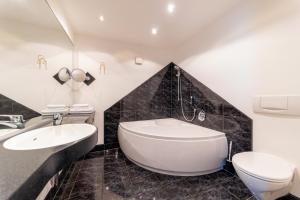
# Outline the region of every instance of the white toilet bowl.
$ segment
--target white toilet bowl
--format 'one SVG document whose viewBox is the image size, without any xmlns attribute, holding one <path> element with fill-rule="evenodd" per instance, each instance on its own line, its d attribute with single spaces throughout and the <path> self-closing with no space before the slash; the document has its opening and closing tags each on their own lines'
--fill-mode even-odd
<svg viewBox="0 0 300 200">
<path fill-rule="evenodd" d="M 289 187 L 291 184 L 294 173 L 295 167 L 284 160 L 278 157 L 269 154 L 254 152 L 242 152 L 234 155 L 232 159 L 233 165 L 237 173 L 240 178 L 245 184 L 253 194 L 257 198 L 263 200 L 273 200 L 282 196 L 286 195 L 289 191 Z"/>
</svg>

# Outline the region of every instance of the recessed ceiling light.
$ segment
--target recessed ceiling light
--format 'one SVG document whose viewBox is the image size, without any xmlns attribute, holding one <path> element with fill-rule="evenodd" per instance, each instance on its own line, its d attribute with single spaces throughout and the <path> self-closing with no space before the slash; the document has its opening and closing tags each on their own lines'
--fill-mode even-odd
<svg viewBox="0 0 300 200">
<path fill-rule="evenodd" d="M 175 10 L 175 4 L 171 3 L 169 3 L 167 7 L 167 9 L 169 13 L 173 13 Z"/>
<path fill-rule="evenodd" d="M 99 15 L 99 20 L 103 22 L 104 21 L 104 17 L 101 15 L 100 17 Z"/>
<path fill-rule="evenodd" d="M 153 35 L 157 35 L 157 31 L 158 33 L 157 28 L 152 28 L 151 32 Z"/>
</svg>

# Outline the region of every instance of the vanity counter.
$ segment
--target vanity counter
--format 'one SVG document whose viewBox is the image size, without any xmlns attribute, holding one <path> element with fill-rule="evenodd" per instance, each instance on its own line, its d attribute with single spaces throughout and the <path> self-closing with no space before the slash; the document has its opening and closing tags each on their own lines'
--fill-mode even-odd
<svg viewBox="0 0 300 200">
<path fill-rule="evenodd" d="M 4 140 L 0 142 L 0 199 L 3 200 L 10 199 L 17 200 L 22 199 L 31 200 L 36 198 L 49 180 L 51 178 L 66 165 L 70 164 L 75 160 L 79 159 L 82 155 L 90 151 L 97 143 L 97 130 L 93 134 L 76 142 L 54 147 L 32 150 L 8 150 L 3 147 Z M 52 118 L 44 119 L 40 117 L 35 123 L 26 125 L 25 129 L 14 132 L 14 135 L 41 127 L 50 126 L 52 125 Z M 63 119 L 63 124 L 78 123 L 85 123 L 91 116 L 68 116 Z"/>
</svg>

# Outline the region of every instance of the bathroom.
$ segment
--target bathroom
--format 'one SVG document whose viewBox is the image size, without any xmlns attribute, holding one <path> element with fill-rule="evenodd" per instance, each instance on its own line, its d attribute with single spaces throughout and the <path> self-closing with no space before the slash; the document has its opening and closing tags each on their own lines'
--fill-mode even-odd
<svg viewBox="0 0 300 200">
<path fill-rule="evenodd" d="M 191 0 L 187 1 L 173 0 L 148 1 L 128 0 L 123 1 L 87 0 L 15 0 L 0 1 L 0 200 L 79 200 L 83 199 L 100 200 L 135 200 L 139 199 L 160 200 L 255 200 L 289 200 L 300 199 L 300 89 L 299 71 L 300 59 L 300 2 L 296 0 Z"/>
</svg>

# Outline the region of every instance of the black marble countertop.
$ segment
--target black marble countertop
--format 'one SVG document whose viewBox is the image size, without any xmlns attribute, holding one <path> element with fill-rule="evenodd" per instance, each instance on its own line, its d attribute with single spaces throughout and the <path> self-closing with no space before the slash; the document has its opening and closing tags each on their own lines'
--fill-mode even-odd
<svg viewBox="0 0 300 200">
<path fill-rule="evenodd" d="M 34 150 L 9 150 L 4 148 L 2 143 L 6 140 L 0 141 L 0 199 L 3 200 L 9 199 L 24 200 L 35 199 L 49 180 L 51 178 L 66 165 L 70 164 L 92 149 L 97 144 L 97 130 L 94 134 L 74 143 L 59 146 Z M 41 118 L 34 119 L 35 121 L 28 122 L 23 130 L 17 131 L 14 135 L 34 129 L 39 127 L 50 126 L 52 125 L 52 119 L 45 119 Z M 72 123 L 85 123 L 90 116 L 68 116 L 63 119 L 63 124 Z"/>
</svg>

